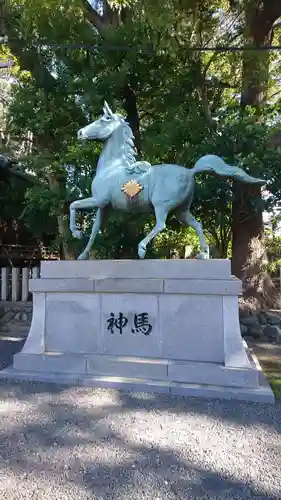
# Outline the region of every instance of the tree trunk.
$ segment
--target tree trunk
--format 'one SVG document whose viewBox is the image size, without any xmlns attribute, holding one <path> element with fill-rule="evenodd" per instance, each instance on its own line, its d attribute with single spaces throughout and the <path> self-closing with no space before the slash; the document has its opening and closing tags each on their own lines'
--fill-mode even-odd
<svg viewBox="0 0 281 500">
<path fill-rule="evenodd" d="M 130 7 L 122 6 L 118 8 L 106 0 L 103 3 L 103 14 L 98 14 L 94 6 L 89 3 L 88 0 L 83 0 L 84 11 L 88 20 L 98 31 L 102 38 L 106 39 L 107 33 L 117 29 L 122 25 L 131 20 L 130 13 Z M 140 130 L 140 121 L 137 104 L 137 97 L 132 82 L 130 84 L 129 79 L 124 85 L 120 96 L 123 100 L 123 106 L 127 114 L 127 120 L 132 130 L 135 137 L 135 145 L 139 155 L 141 151 Z"/>
<path fill-rule="evenodd" d="M 261 205 L 261 189 L 257 186 L 234 183 L 233 192 L 233 214 L 232 232 L 233 236 L 232 257 L 232 273 L 241 278 L 246 269 L 256 264 L 258 259 L 262 259 L 264 252 L 263 223 L 262 213 Z M 267 50 L 256 51 L 244 51 L 243 58 L 241 104 L 242 111 L 246 106 L 256 107 L 257 115 L 262 105 L 266 100 L 269 72 L 269 54 Z M 260 1 L 255 0 L 251 2 L 245 2 L 245 44 L 254 48 L 262 48 L 270 44 L 272 39 L 272 28 L 277 16 L 281 15 L 281 6 L 279 6 L 280 14 L 275 9 L 276 0 L 264 0 L 262 7 Z M 257 202 L 255 207 L 252 201 Z"/>
<path fill-rule="evenodd" d="M 74 249 L 69 245 L 70 233 L 68 225 L 68 220 L 67 216 L 63 213 L 62 209 L 57 215 L 58 230 L 61 238 L 63 258 L 66 260 L 73 260 L 77 257 L 75 257 Z M 47 175 L 49 186 L 50 191 L 59 197 L 60 187 L 60 183 L 56 176 L 50 173 Z"/>
<path fill-rule="evenodd" d="M 262 210 L 254 212 L 252 206 L 249 202 L 259 201 L 261 194 L 260 187 L 255 185 L 244 185 L 235 183 L 233 187 L 233 204 L 232 208 L 233 212 L 232 231 L 232 273 L 236 276 L 241 279 L 246 269 L 252 265 L 262 261 L 264 253 L 263 224 Z"/>
<path fill-rule="evenodd" d="M 70 235 L 68 225 L 68 218 L 58 213 L 57 218 L 59 233 L 61 237 L 62 245 L 62 258 L 65 260 L 75 260 L 75 255 L 74 251 L 71 247 L 68 242 Z"/>
<path fill-rule="evenodd" d="M 135 145 L 138 152 L 140 155 L 141 150 L 140 131 L 139 127 L 140 123 L 139 115 L 137 105 L 137 100 L 135 92 L 129 84 L 126 84 L 123 91 L 123 95 L 124 99 L 123 106 L 127 114 L 126 118 L 129 124 L 132 129 L 135 139 Z"/>
</svg>

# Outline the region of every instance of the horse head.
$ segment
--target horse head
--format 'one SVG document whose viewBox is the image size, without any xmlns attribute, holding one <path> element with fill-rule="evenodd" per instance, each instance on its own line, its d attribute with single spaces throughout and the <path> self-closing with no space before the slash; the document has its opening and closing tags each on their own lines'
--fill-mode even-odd
<svg viewBox="0 0 281 500">
<path fill-rule="evenodd" d="M 103 115 L 98 119 L 90 124 L 79 130 L 77 136 L 79 140 L 99 140 L 104 141 L 108 139 L 112 134 L 120 125 L 125 123 L 124 118 L 120 115 L 112 111 L 105 100 L 103 110 Z"/>
</svg>

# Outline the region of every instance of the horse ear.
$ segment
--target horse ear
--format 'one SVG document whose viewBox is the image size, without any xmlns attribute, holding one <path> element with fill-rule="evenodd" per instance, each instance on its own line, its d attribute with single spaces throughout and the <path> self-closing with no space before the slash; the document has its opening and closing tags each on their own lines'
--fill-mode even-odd
<svg viewBox="0 0 281 500">
<path fill-rule="evenodd" d="M 104 101 L 104 109 L 103 107 L 104 112 L 110 116 L 114 115 L 113 114 L 113 113 L 106 101 Z"/>
</svg>

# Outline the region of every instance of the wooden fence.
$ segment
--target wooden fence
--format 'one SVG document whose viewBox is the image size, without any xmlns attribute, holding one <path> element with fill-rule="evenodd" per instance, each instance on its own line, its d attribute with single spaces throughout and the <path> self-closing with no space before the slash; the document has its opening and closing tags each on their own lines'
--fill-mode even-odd
<svg viewBox="0 0 281 500">
<path fill-rule="evenodd" d="M 0 270 L 1 294 L 1 301 L 11 301 L 16 302 L 20 301 L 25 302 L 32 300 L 31 294 L 29 292 L 29 278 L 36 278 L 40 276 L 40 268 L 38 267 L 29 268 L 9 267 L 2 267 Z"/>
<path fill-rule="evenodd" d="M 32 295 L 29 291 L 29 278 L 36 278 L 40 277 L 40 267 L 36 266 L 31 268 L 23 267 L 25 268 L 13 267 L 0 267 L 0 286 L 1 290 L 0 301 L 9 301 L 16 302 L 20 301 L 25 302 L 32 300 Z M 280 269 L 280 274 L 279 278 L 274 278 L 273 281 L 277 289 L 281 291 L 281 267 Z"/>
</svg>

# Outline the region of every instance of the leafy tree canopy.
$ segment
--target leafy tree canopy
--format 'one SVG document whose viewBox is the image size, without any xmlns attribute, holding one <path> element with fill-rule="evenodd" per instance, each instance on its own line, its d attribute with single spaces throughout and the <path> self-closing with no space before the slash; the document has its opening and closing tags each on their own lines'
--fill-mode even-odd
<svg viewBox="0 0 281 500">
<path fill-rule="evenodd" d="M 281 194 L 279 147 L 269 147 L 270 139 L 278 124 L 281 104 L 279 100 L 280 83 L 277 77 L 281 60 L 277 53 L 271 53 L 267 67 L 267 98 L 259 109 L 258 120 L 255 106 L 241 107 L 240 97 L 245 87 L 245 64 L 248 68 L 258 53 L 249 51 L 247 60 L 242 52 L 193 51 L 193 47 L 210 48 L 215 46 L 242 45 L 251 38 L 245 36 L 251 28 L 247 2 L 215 0 L 207 3 L 202 0 L 148 0 L 104 2 L 53 0 L 7 0 L 3 14 L 3 28 L 8 39 L 7 47 L 18 63 L 17 82 L 13 87 L 9 113 L 8 127 L 10 134 L 21 142 L 31 137 L 32 149 L 22 156 L 17 149 L 22 168 L 33 173 L 41 183 L 27 189 L 22 217 L 38 237 L 43 229 L 57 236 L 55 243 L 63 244 L 66 257 L 72 258 L 82 244 L 71 239 L 68 230 L 68 207 L 70 202 L 80 196 L 88 196 L 100 149 L 99 143 L 79 144 L 76 140 L 77 130 L 99 114 L 104 98 L 118 111 L 126 114 L 134 133 L 140 156 L 152 163 L 172 162 L 191 167 L 198 158 L 207 153 L 219 154 L 228 162 L 246 168 L 252 175 L 266 178 L 269 194 L 266 203 L 257 196 L 249 197 L 249 210 L 256 211 L 279 202 Z M 227 256 L 231 243 L 233 189 L 230 181 L 203 176 L 198 179 L 195 207 L 196 214 L 203 222 L 209 240 L 216 249 L 216 255 Z M 109 213 L 105 231 L 98 239 L 94 251 L 102 257 L 135 256 L 136 244 L 152 222 L 143 217 L 138 218 Z M 150 255 L 170 256 L 169 241 L 182 252 L 182 242 L 192 243 L 193 231 L 177 228 L 179 240 L 175 237 L 175 223 L 172 219 L 170 232 L 160 236 Z M 93 214 L 89 214 L 80 221 L 86 233 L 91 226 Z M 280 37 L 280 24 L 272 28 L 272 44 Z M 91 48 L 81 47 L 81 44 L 91 44 Z"/>
</svg>

